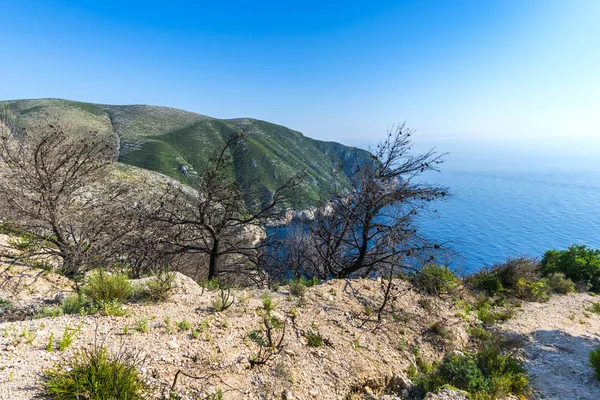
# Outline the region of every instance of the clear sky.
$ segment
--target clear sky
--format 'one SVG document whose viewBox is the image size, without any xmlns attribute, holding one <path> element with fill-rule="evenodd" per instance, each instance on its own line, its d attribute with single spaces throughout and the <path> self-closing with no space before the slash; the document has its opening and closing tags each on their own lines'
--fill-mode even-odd
<svg viewBox="0 0 600 400">
<path fill-rule="evenodd" d="M 439 143 L 466 138 L 507 143 L 529 143 L 552 142 L 558 150 L 565 143 L 600 145 L 600 0 L 546 0 L 310 1 L 130 1 L 0 0 L 0 99 L 52 97 L 112 104 L 147 104 L 171 106 L 221 118 L 254 117 L 285 125 L 317 138 L 364 146 L 382 136 L 391 124 L 405 121 L 417 130 L 424 139 Z"/>
</svg>

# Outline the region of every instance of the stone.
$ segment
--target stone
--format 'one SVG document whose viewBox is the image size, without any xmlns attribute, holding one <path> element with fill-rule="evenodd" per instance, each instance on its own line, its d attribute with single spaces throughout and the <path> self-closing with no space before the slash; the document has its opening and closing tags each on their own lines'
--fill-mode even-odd
<svg viewBox="0 0 600 400">
<path fill-rule="evenodd" d="M 284 353 L 289 356 L 292 357 L 296 357 L 296 353 L 293 350 L 289 349 L 284 349 Z"/>
</svg>

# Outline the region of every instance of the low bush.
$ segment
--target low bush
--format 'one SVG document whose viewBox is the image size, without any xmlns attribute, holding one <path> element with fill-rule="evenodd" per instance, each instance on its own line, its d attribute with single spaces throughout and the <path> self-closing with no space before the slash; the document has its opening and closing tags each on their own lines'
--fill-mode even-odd
<svg viewBox="0 0 600 400">
<path fill-rule="evenodd" d="M 589 353 L 589 358 L 590 362 L 596 374 L 597 379 L 600 380 L 600 347 L 599 347 Z"/>
<path fill-rule="evenodd" d="M 592 302 L 591 304 L 586 310 L 600 315 L 600 302 Z"/>
<path fill-rule="evenodd" d="M 517 298 L 522 299 L 528 301 L 543 302 L 548 300 L 550 296 L 550 289 L 545 280 L 541 279 L 537 281 L 532 281 L 520 278 L 516 283 L 511 293 Z"/>
<path fill-rule="evenodd" d="M 65 298 L 61 306 L 62 310 L 64 314 L 80 314 L 87 313 L 86 311 L 91 305 L 89 300 L 85 299 L 83 295 L 79 294 L 74 294 Z"/>
<path fill-rule="evenodd" d="M 460 281 L 453 271 L 449 267 L 434 264 L 430 264 L 425 266 L 419 271 L 414 274 L 412 278 L 413 283 L 421 290 L 430 295 L 438 295 L 450 293 L 456 289 L 460 283 Z"/>
<path fill-rule="evenodd" d="M 474 307 L 478 318 L 484 325 L 489 326 L 494 324 L 499 321 L 504 321 L 510 319 L 514 314 L 514 309 L 509 307 L 501 307 L 495 306 L 489 299 L 485 298 L 475 303 Z"/>
<path fill-rule="evenodd" d="M 45 371 L 46 379 L 44 383 L 46 393 L 56 399 L 63 400 L 80 399 L 78 398 L 105 400 L 111 399 L 118 400 L 134 400 L 143 399 L 145 394 L 144 383 L 138 372 L 137 367 L 140 362 L 136 354 L 129 352 L 123 352 L 111 358 L 105 348 L 93 348 L 95 349 L 78 353 L 65 363 L 61 363 Z"/>
<path fill-rule="evenodd" d="M 428 368 L 415 376 L 414 381 L 416 386 L 423 392 L 437 392 L 444 387 L 451 386 L 468 392 L 473 399 L 489 399 L 504 398 L 510 395 L 523 395 L 527 393 L 529 381 L 527 374 L 517 359 L 509 355 L 504 355 L 494 346 L 487 344 L 474 353 L 460 354 L 448 354 L 438 365 Z"/>
<path fill-rule="evenodd" d="M 174 272 L 163 270 L 161 270 L 148 280 L 145 287 L 143 288 L 142 295 L 152 301 L 159 302 L 167 300 L 173 288 L 176 275 Z"/>
<path fill-rule="evenodd" d="M 128 299 L 133 293 L 133 288 L 126 275 L 124 274 L 110 274 L 102 269 L 95 271 L 90 275 L 88 280 L 81 290 L 83 294 L 94 303 L 99 305 L 103 303 L 110 302 L 115 300 L 122 302 Z"/>
<path fill-rule="evenodd" d="M 594 292 L 600 292 L 600 250 L 594 250 L 582 245 L 572 245 L 566 250 L 550 250 L 545 253 L 541 263 L 542 273 L 546 276 L 557 273 L 562 273 L 568 278 L 577 283 L 589 284 Z"/>
<path fill-rule="evenodd" d="M 576 287 L 574 282 L 570 279 L 565 277 L 564 273 L 558 273 L 550 274 L 546 280 L 549 287 L 553 292 L 561 294 L 566 294 L 576 292 Z"/>
<path fill-rule="evenodd" d="M 324 340 L 322 336 L 318 333 L 308 333 L 305 335 L 307 339 L 307 345 L 310 347 L 322 347 L 324 343 Z"/>
<path fill-rule="evenodd" d="M 306 292 L 306 287 L 301 281 L 297 280 L 294 280 L 289 282 L 289 290 L 291 295 L 298 297 L 303 297 Z"/>
<path fill-rule="evenodd" d="M 235 299 L 230 289 L 226 289 L 220 288 L 220 292 L 219 296 L 215 297 L 211 300 L 211 306 L 214 311 L 217 312 L 225 311 L 233 305 Z"/>
<path fill-rule="evenodd" d="M 469 285 L 476 289 L 484 292 L 488 295 L 494 297 L 511 296 L 525 300 L 532 301 L 546 301 L 549 296 L 550 289 L 545 280 L 542 279 L 540 264 L 536 260 L 525 257 L 509 258 L 506 262 L 505 262 L 480 271 L 473 275 L 469 276 L 466 280 Z"/>
</svg>

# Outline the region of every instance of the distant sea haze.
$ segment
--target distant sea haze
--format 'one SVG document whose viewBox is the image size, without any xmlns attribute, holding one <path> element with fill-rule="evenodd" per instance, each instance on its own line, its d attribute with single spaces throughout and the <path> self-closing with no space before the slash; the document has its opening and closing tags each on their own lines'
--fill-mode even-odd
<svg viewBox="0 0 600 400">
<path fill-rule="evenodd" d="M 460 271 L 471 272 L 516 256 L 541 257 L 546 250 L 554 248 L 563 249 L 572 244 L 584 244 L 594 248 L 600 248 L 600 167 L 591 168 L 575 157 L 569 161 L 554 164 L 533 159 L 527 163 L 493 162 L 454 157 L 450 153 L 447 163 L 442 165 L 442 173 L 427 176 L 425 180 L 448 186 L 453 195 L 449 200 L 431 206 L 438 211 L 439 217 L 424 217 L 420 227 L 429 238 L 442 242 L 449 241 L 448 245 L 456 254 L 451 261 L 452 267 Z"/>
</svg>

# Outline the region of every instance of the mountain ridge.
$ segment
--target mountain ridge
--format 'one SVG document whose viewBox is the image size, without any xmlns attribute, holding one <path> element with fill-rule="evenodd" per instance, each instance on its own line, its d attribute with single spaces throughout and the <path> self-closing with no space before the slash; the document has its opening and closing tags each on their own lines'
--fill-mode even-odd
<svg viewBox="0 0 600 400">
<path fill-rule="evenodd" d="M 116 105 L 89 103 L 61 99 L 45 98 L 0 101 L 0 108 L 4 108 L 8 116 L 16 120 L 18 124 L 27 127 L 34 125 L 47 115 L 67 120 L 77 128 L 84 130 L 102 130 L 115 136 L 118 152 L 117 161 L 163 174 L 186 183 L 194 176 L 201 174 L 210 154 L 224 145 L 228 137 L 237 132 L 246 133 L 245 155 L 234 159 L 236 177 L 242 186 L 266 199 L 279 186 L 296 174 L 303 173 L 306 177 L 298 200 L 291 205 L 298 209 L 315 206 L 322 193 L 332 189 L 332 183 L 337 176 L 342 185 L 346 184 L 355 164 L 371 156 L 368 151 L 334 142 L 312 139 L 298 131 L 273 123 L 248 117 L 221 119 L 171 107 L 147 105 Z M 341 166 L 342 174 L 336 175 L 337 166 Z"/>
</svg>

